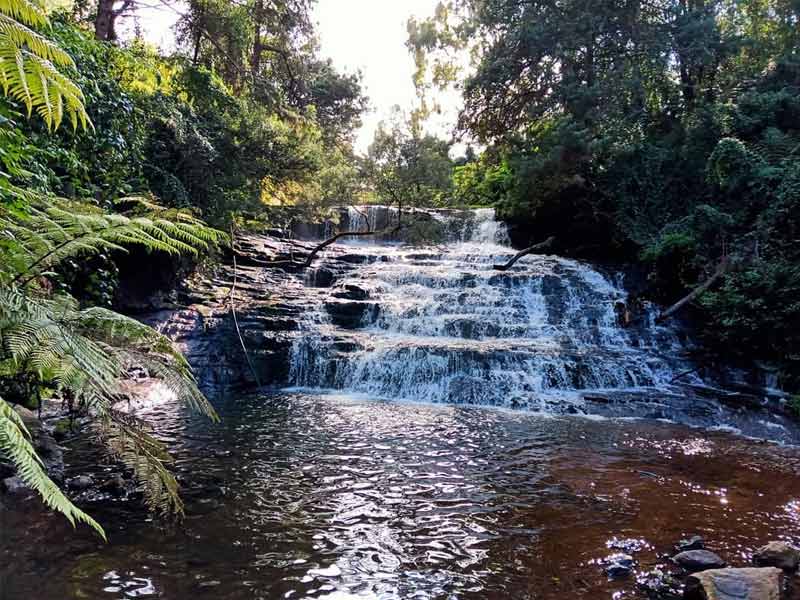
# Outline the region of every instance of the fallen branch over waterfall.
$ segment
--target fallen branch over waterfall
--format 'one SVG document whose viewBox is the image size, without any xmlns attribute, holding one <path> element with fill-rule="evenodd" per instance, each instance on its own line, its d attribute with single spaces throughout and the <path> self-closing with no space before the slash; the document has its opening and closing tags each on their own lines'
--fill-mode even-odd
<svg viewBox="0 0 800 600">
<path fill-rule="evenodd" d="M 494 270 L 505 271 L 509 269 L 519 260 L 525 256 L 549 247 L 554 243 L 555 237 L 552 236 L 544 241 L 536 244 L 521 251 L 504 264 L 495 264 L 493 267 Z"/>
<path fill-rule="evenodd" d="M 273 267 L 292 266 L 300 269 L 304 269 L 311 266 L 318 253 L 339 240 L 346 237 L 360 237 L 386 235 L 395 234 L 399 232 L 406 226 L 403 222 L 402 217 L 402 204 L 398 201 L 398 215 L 397 222 L 394 226 L 385 228 L 380 230 L 352 231 L 346 231 L 337 233 L 313 247 L 304 260 L 300 261 L 291 260 L 275 261 L 265 261 L 265 266 Z M 363 212 L 357 210 L 364 218 L 369 228 L 367 217 Z"/>
<path fill-rule="evenodd" d="M 726 255 L 721 261 L 712 275 L 705 281 L 686 296 L 665 310 L 657 317 L 656 322 L 661 323 L 673 315 L 686 305 L 694 300 L 710 288 L 721 278 L 728 272 L 731 266 L 731 262 Z"/>
</svg>

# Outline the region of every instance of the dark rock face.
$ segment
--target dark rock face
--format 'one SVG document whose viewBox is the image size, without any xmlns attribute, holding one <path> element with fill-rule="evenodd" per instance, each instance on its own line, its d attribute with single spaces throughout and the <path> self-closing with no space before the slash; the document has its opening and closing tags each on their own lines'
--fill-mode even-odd
<svg viewBox="0 0 800 600">
<path fill-rule="evenodd" d="M 707 550 L 689 550 L 680 553 L 673 557 L 673 561 L 681 567 L 690 572 L 694 572 L 725 567 L 726 563 L 717 555 Z"/>
<path fill-rule="evenodd" d="M 234 277 L 233 256 L 223 256 L 223 263 L 214 267 L 212 271 L 193 275 L 177 290 L 128 307 L 121 305 L 121 309 L 136 313 L 141 320 L 156 327 L 175 342 L 188 359 L 203 391 L 212 396 L 232 390 L 284 383 L 288 378 L 292 345 L 301 333 L 299 325 L 307 313 L 329 301 L 332 320 L 350 328 L 358 328 L 362 315 L 372 305 L 363 302 L 370 292 L 354 285 L 330 288 L 340 276 L 372 258 L 337 246 L 326 250 L 326 256 L 317 258 L 313 268 L 307 270 L 285 263 L 302 261 L 315 244 L 254 235 L 238 237 L 236 241 L 236 285 L 231 292 Z M 270 262 L 280 261 L 280 266 L 270 267 Z"/>
<path fill-rule="evenodd" d="M 309 281 L 312 286 L 325 288 L 331 286 L 335 280 L 336 276 L 335 272 L 331 269 L 323 267 L 314 268 L 309 271 Z"/>
<path fill-rule="evenodd" d="M 685 600 L 780 600 L 781 596 L 782 572 L 778 568 L 768 567 L 766 568 L 745 568 L 713 569 L 694 574 L 687 579 L 684 594 Z"/>
<path fill-rule="evenodd" d="M 352 284 L 346 284 L 333 291 L 332 297 L 349 300 L 362 301 L 368 299 L 370 295 L 370 291 L 365 288 Z"/>
<path fill-rule="evenodd" d="M 800 562 L 800 550 L 785 542 L 774 541 L 767 544 L 757 550 L 754 554 L 753 560 L 756 565 L 760 567 L 775 567 L 790 572 L 796 571 Z"/>
<path fill-rule="evenodd" d="M 352 329 L 358 328 L 364 320 L 364 317 L 373 305 L 369 303 L 360 301 L 336 300 L 330 300 L 325 302 L 325 307 L 331 317 L 333 323 L 341 327 Z"/>
</svg>

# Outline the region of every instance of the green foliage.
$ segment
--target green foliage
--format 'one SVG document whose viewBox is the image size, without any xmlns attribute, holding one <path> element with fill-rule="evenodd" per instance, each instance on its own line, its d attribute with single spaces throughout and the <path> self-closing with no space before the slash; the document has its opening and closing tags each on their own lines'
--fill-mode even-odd
<svg viewBox="0 0 800 600">
<path fill-rule="evenodd" d="M 72 58 L 58 45 L 36 31 L 36 27 L 47 29 L 50 25 L 48 17 L 39 4 L 28 0 L 4 0 L 0 5 L 0 84 L 5 95 L 14 98 L 25 106 L 29 116 L 34 109 L 50 129 L 57 128 L 66 113 L 75 129 L 79 123 L 85 128 L 88 124 L 83 95 L 79 87 L 58 69 L 69 69 L 75 67 Z"/>
<path fill-rule="evenodd" d="M 374 140 L 369 149 L 368 162 L 369 173 L 380 201 L 390 204 L 401 203 L 407 206 L 440 206 L 448 203 L 450 194 L 453 163 L 449 156 L 449 143 L 430 135 L 419 136 L 415 133 L 413 125 L 403 124 L 399 119 L 399 115 L 395 115 L 395 122 L 388 126 L 382 123 L 376 132 Z"/>
</svg>

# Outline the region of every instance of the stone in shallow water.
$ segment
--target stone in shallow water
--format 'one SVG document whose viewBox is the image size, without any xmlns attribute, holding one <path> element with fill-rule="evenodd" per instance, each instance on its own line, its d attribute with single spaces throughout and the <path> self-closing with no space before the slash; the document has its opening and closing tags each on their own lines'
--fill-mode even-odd
<svg viewBox="0 0 800 600">
<path fill-rule="evenodd" d="M 93 481 L 91 477 L 86 475 L 82 475 L 70 479 L 67 483 L 68 487 L 75 490 L 84 490 L 89 488 L 93 485 Z"/>
<path fill-rule="evenodd" d="M 779 600 L 781 596 L 781 587 L 782 573 L 779 569 L 771 567 L 764 568 L 745 568 L 713 569 L 694 574 L 688 577 L 684 593 L 684 600 Z"/>
<path fill-rule="evenodd" d="M 675 555 L 672 560 L 681 567 L 691 572 L 703 571 L 707 569 L 715 569 L 724 567 L 727 564 L 719 556 L 707 550 L 688 550 Z"/>
<path fill-rule="evenodd" d="M 800 550 L 785 542 L 773 541 L 758 549 L 754 554 L 753 560 L 756 565 L 760 567 L 775 567 L 788 571 L 796 571 L 800 562 Z"/>
<path fill-rule="evenodd" d="M 699 550 L 704 549 L 704 542 L 703 538 L 697 535 L 695 535 L 685 539 L 680 540 L 676 545 L 676 550 L 679 552 L 683 552 L 693 550 Z"/>
<path fill-rule="evenodd" d="M 632 556 L 622 553 L 618 553 L 606 557 L 605 562 L 607 563 L 604 569 L 607 576 L 611 578 L 621 578 L 629 576 L 632 572 L 635 565 L 635 562 Z"/>
</svg>

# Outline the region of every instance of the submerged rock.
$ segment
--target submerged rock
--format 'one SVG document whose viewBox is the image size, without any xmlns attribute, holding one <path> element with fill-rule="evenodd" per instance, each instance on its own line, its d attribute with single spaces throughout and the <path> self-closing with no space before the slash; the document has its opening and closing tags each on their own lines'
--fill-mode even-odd
<svg viewBox="0 0 800 600">
<path fill-rule="evenodd" d="M 619 553 L 608 556 L 605 560 L 606 564 L 604 570 L 607 576 L 611 578 L 621 578 L 629 576 L 632 572 L 635 565 L 635 560 L 628 554 Z"/>
<path fill-rule="evenodd" d="M 684 600 L 780 600 L 781 594 L 782 571 L 774 567 L 758 568 L 746 568 L 712 569 L 691 575 L 687 580 L 684 595 Z"/>
<path fill-rule="evenodd" d="M 9 477 L 2 480 L 2 486 L 5 492 L 12 495 L 25 493 L 30 489 L 17 475 L 12 477 Z"/>
<path fill-rule="evenodd" d="M 679 553 L 692 550 L 699 550 L 704 549 L 704 541 L 702 537 L 698 535 L 695 535 L 685 539 L 680 540 L 676 545 L 676 549 Z"/>
<path fill-rule="evenodd" d="M 785 542 L 777 541 L 773 541 L 758 549 L 754 554 L 753 560 L 756 565 L 760 567 L 775 567 L 787 571 L 796 571 L 800 562 L 800 550 Z"/>
<path fill-rule="evenodd" d="M 716 554 L 707 550 L 688 550 L 675 555 L 672 560 L 681 567 L 690 572 L 696 572 L 708 569 L 718 569 L 726 566 L 726 562 Z"/>
<path fill-rule="evenodd" d="M 100 490 L 111 494 L 116 497 L 122 497 L 126 492 L 126 483 L 121 474 L 114 474 L 100 486 Z"/>
<path fill-rule="evenodd" d="M 84 490 L 89 488 L 93 485 L 93 481 L 91 477 L 86 475 L 81 475 L 68 480 L 67 484 L 69 488 L 76 490 Z"/>
<path fill-rule="evenodd" d="M 217 510 L 222 506 L 221 502 L 215 498 L 201 498 L 196 501 L 186 505 L 185 510 L 186 514 L 196 516 L 208 514 Z"/>
</svg>

